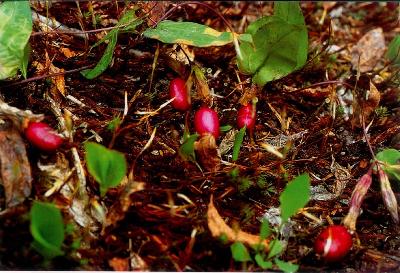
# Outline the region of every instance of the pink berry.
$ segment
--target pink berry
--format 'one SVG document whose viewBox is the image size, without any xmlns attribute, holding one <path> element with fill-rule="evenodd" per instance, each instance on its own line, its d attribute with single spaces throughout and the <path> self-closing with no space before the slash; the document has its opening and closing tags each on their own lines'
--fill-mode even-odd
<svg viewBox="0 0 400 273">
<path fill-rule="evenodd" d="M 170 99 L 175 98 L 172 102 L 172 106 L 176 109 L 182 111 L 186 111 L 190 108 L 191 104 L 190 95 L 185 85 L 185 81 L 183 79 L 179 78 L 175 78 L 170 82 L 169 91 Z"/>
<path fill-rule="evenodd" d="M 194 119 L 194 123 L 196 132 L 200 134 L 200 135 L 211 134 L 213 135 L 215 139 L 217 139 L 220 133 L 220 129 L 219 120 L 217 113 L 212 109 L 207 107 L 201 107 L 195 114 Z"/>
<path fill-rule="evenodd" d="M 27 127 L 25 131 L 25 135 L 29 142 L 36 147 L 41 150 L 49 152 L 54 151 L 63 143 L 63 139 L 45 123 L 41 122 L 30 122 Z"/>
<path fill-rule="evenodd" d="M 239 109 L 237 119 L 237 123 L 239 128 L 243 128 L 245 125 L 247 128 L 247 129 L 251 130 L 254 128 L 256 120 L 256 116 L 255 107 L 252 105 L 254 104 L 248 104 L 243 106 Z"/>
<path fill-rule="evenodd" d="M 352 237 L 348 231 L 344 226 L 338 225 L 334 225 L 326 228 L 319 234 L 315 241 L 314 245 L 314 249 L 316 253 L 321 255 L 325 261 L 330 262 L 339 261 L 345 256 L 346 256 L 352 246 Z"/>
</svg>

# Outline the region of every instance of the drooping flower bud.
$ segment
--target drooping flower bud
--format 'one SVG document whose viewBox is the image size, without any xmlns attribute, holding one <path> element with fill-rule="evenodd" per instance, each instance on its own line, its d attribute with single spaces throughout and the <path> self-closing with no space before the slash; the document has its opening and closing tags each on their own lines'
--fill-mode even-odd
<svg viewBox="0 0 400 273">
<path fill-rule="evenodd" d="M 396 198 L 394 193 L 391 187 L 389 179 L 387 175 L 379 165 L 377 163 L 378 167 L 378 173 L 380 184 L 382 197 L 385 205 L 386 207 L 389 211 L 394 222 L 397 224 L 399 223 L 398 207 Z"/>
<path fill-rule="evenodd" d="M 369 171 L 361 177 L 353 191 L 350 201 L 350 206 L 349 211 L 345 218 L 344 219 L 343 223 L 346 227 L 352 231 L 356 230 L 356 222 L 359 215 L 361 206 L 367 192 L 372 182 L 372 169 L 369 169 Z"/>
</svg>

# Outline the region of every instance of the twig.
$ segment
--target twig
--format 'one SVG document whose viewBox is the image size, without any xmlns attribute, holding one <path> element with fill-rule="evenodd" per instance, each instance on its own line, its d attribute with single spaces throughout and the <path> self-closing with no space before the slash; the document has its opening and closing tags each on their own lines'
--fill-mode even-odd
<svg viewBox="0 0 400 273">
<path fill-rule="evenodd" d="M 28 82 L 40 80 L 46 78 L 51 77 L 68 74 L 74 73 L 83 70 L 93 67 L 96 64 L 90 64 L 92 65 L 85 66 L 80 68 L 69 70 L 63 72 L 59 72 L 51 74 L 49 74 L 28 78 L 24 80 L 5 85 L 0 87 L 9 87 L 26 83 Z"/>
</svg>

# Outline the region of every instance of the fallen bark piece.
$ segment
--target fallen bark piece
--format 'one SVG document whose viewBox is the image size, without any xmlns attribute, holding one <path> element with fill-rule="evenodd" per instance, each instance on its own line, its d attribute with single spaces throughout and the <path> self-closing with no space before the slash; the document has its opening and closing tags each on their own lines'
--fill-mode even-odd
<svg viewBox="0 0 400 273">
<path fill-rule="evenodd" d="M 219 237 L 225 235 L 229 242 L 240 242 L 248 246 L 252 246 L 260 244 L 264 247 L 265 251 L 269 251 L 269 240 L 265 240 L 261 241 L 260 237 L 257 235 L 250 234 L 240 230 L 234 230 L 226 224 L 222 218 L 219 214 L 213 203 L 213 197 L 211 196 L 209 205 L 208 206 L 207 219 L 209 228 L 213 237 Z"/>
</svg>

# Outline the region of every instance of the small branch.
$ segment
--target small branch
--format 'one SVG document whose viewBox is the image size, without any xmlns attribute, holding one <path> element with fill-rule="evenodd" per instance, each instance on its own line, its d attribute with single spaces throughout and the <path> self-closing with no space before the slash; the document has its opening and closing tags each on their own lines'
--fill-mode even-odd
<svg viewBox="0 0 400 273">
<path fill-rule="evenodd" d="M 33 78 L 28 78 L 24 80 L 5 85 L 0 87 L 9 87 L 18 85 L 23 84 L 29 82 L 40 80 L 46 78 L 51 77 L 68 74 L 74 73 L 83 70 L 90 68 L 94 66 L 94 64 L 86 66 L 80 68 L 69 70 L 62 72 L 55 73 L 32 77 Z"/>
</svg>

